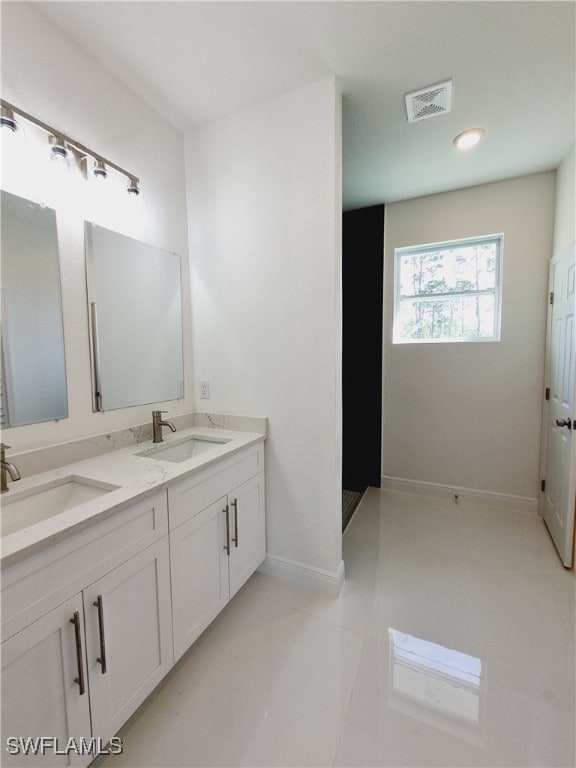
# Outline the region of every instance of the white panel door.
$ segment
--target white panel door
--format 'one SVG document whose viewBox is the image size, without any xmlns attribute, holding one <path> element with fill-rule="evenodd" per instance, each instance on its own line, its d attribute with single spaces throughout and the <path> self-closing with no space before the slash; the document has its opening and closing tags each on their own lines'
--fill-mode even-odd
<svg viewBox="0 0 576 768">
<path fill-rule="evenodd" d="M 77 756 L 73 749 L 69 755 L 57 755 L 56 751 L 64 751 L 70 737 L 79 745 L 82 738 L 89 744 L 91 735 L 88 684 L 85 659 L 83 610 L 81 596 L 77 595 L 51 611 L 6 641 L 2 645 L 2 746 L 1 765 L 6 766 L 85 766 L 94 758 Z M 43 736 L 56 737 L 55 748 L 46 744 L 43 755 L 10 754 L 5 748 L 10 737 L 35 740 Z"/>
<path fill-rule="evenodd" d="M 264 473 L 262 472 L 238 487 L 228 494 L 230 513 L 230 556 L 229 560 L 230 582 L 230 599 L 234 595 L 265 559 L 266 554 L 265 531 L 265 496 Z"/>
<path fill-rule="evenodd" d="M 573 561 L 575 508 L 576 496 L 576 454 L 574 437 L 576 413 L 576 336 L 575 332 L 576 286 L 575 248 L 568 252 L 552 260 L 550 270 L 550 285 L 554 295 L 551 310 L 547 350 L 547 367 L 550 383 L 550 396 L 546 418 L 546 451 L 544 475 L 545 489 L 541 496 L 541 512 L 564 565 L 571 568 Z"/>
<path fill-rule="evenodd" d="M 113 736 L 155 687 L 173 664 L 172 633 L 168 536 L 166 536 L 118 567 L 83 591 L 86 628 L 86 648 L 89 677 L 93 735 L 107 740 Z"/>
<path fill-rule="evenodd" d="M 174 656 L 177 661 L 229 601 L 228 573 L 228 558 L 226 548 L 226 497 L 207 507 L 170 533 L 174 644 Z"/>
</svg>

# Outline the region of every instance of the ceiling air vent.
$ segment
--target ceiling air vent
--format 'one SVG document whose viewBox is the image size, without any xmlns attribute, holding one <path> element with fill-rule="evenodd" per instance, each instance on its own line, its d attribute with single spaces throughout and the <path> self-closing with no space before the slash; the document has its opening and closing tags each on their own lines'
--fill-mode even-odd
<svg viewBox="0 0 576 768">
<path fill-rule="evenodd" d="M 407 114 L 409 123 L 445 113 L 450 112 L 452 108 L 452 79 L 405 95 Z"/>
</svg>

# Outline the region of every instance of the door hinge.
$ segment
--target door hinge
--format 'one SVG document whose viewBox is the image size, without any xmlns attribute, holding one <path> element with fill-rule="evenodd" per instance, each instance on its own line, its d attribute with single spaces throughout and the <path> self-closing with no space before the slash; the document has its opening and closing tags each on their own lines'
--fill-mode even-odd
<svg viewBox="0 0 576 768">
<path fill-rule="evenodd" d="M 550 292 L 549 301 L 550 305 L 553 305 L 554 303 L 554 292 Z"/>
<path fill-rule="evenodd" d="M 545 480 L 541 480 L 541 484 L 540 487 L 541 492 L 545 492 L 546 482 Z"/>
<path fill-rule="evenodd" d="M 550 400 L 550 389 L 548 386 L 545 391 L 545 398 L 547 401 Z"/>
</svg>

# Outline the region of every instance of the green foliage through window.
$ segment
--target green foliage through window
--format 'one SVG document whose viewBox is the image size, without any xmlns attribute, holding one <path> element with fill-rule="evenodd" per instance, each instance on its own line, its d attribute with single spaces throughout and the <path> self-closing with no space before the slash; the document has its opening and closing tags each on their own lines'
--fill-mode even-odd
<svg viewBox="0 0 576 768">
<path fill-rule="evenodd" d="M 394 331 L 394 343 L 473 341 L 494 341 L 499 339 L 501 244 L 501 235 L 472 240 L 396 249 L 396 285 Z"/>
</svg>

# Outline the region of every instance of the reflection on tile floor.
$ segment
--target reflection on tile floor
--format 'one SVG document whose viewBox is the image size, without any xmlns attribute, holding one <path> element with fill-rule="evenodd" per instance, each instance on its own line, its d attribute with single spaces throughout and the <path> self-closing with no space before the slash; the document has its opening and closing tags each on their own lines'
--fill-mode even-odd
<svg viewBox="0 0 576 768">
<path fill-rule="evenodd" d="M 446 499 L 369 488 L 343 537 L 347 579 L 339 598 L 330 598 L 257 572 L 124 728 L 125 755 L 100 759 L 97 766 L 337 766 L 575 766 L 575 578 L 563 569 L 540 518 L 505 507 L 463 500 L 457 505 Z"/>
</svg>

